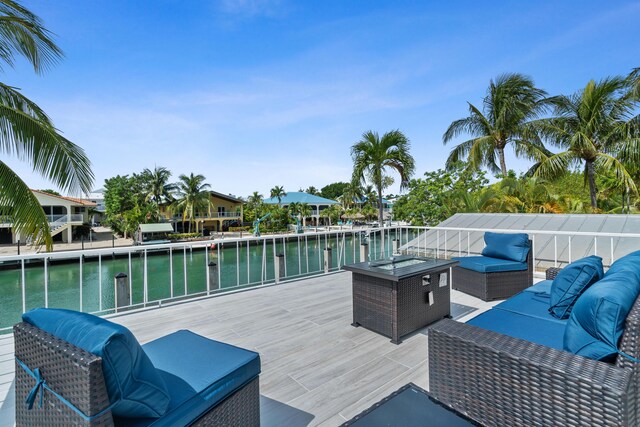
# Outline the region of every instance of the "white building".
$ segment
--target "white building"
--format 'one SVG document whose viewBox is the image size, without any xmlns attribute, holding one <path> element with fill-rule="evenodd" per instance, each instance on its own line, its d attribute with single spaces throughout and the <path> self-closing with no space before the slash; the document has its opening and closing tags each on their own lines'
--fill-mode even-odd
<svg viewBox="0 0 640 427">
<path fill-rule="evenodd" d="M 58 239 L 65 243 L 71 242 L 73 237 L 73 231 L 74 227 L 81 225 L 89 220 L 88 212 L 89 208 L 94 208 L 96 203 L 86 200 L 55 195 L 36 190 L 31 190 L 41 205 L 49 221 L 50 230 L 53 237 L 59 236 Z M 0 243 L 4 244 L 17 243 L 18 241 L 25 242 L 26 238 L 13 230 L 12 218 L 8 215 L 0 216 Z"/>
</svg>

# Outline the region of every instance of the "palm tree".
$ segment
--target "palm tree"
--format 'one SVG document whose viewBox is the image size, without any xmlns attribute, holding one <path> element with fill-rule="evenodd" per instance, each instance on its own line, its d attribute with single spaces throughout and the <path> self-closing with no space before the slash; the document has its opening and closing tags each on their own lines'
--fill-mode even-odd
<svg viewBox="0 0 640 427">
<path fill-rule="evenodd" d="M 178 176 L 180 181 L 176 184 L 177 189 L 176 192 L 177 198 L 173 205 L 174 209 L 182 212 L 183 216 L 183 223 L 189 219 L 189 234 L 191 231 L 191 227 L 195 214 L 198 209 L 208 208 L 210 201 L 210 194 L 206 190 L 210 188 L 209 184 L 204 183 L 206 178 L 202 174 L 194 175 L 192 172 L 189 176 L 183 175 Z"/>
<path fill-rule="evenodd" d="M 90 193 L 93 181 L 93 175 L 88 158 L 83 150 L 60 134 L 44 111 L 13 87 L 0 83 L 0 152 L 7 156 L 14 156 L 29 163 L 33 170 L 48 179 L 62 190 L 74 193 Z M 61 49 L 54 43 L 48 30 L 44 28 L 41 19 L 13 0 L 0 0 L 0 61 L 13 68 L 17 57 L 24 57 L 33 67 L 37 74 L 43 73 L 63 56 Z M 0 207 L 11 214 L 14 232 L 26 236 L 37 245 L 44 244 L 47 250 L 51 250 L 53 245 L 48 221 L 40 204 L 23 180 L 4 163 L 0 160 Z"/>
<path fill-rule="evenodd" d="M 270 197 L 273 198 L 277 198 L 278 202 L 278 206 L 279 204 L 280 206 L 282 197 L 285 197 L 287 193 L 285 191 L 283 187 L 284 186 L 274 186 L 270 191 Z"/>
<path fill-rule="evenodd" d="M 320 193 L 316 187 L 312 186 L 311 186 L 307 188 L 305 192 L 312 195 L 319 195 L 319 193 Z"/>
<path fill-rule="evenodd" d="M 312 215 L 312 210 L 311 206 L 307 203 L 300 203 L 299 208 L 299 212 L 302 218 L 303 222 L 303 226 L 307 227 L 306 226 L 306 218 Z"/>
<path fill-rule="evenodd" d="M 630 85 L 630 93 L 636 100 L 640 99 L 640 67 L 634 68 L 627 78 L 628 78 Z"/>
<path fill-rule="evenodd" d="M 344 208 L 344 209 L 348 209 L 358 202 L 361 202 L 364 196 L 362 186 L 358 183 L 350 183 L 345 189 L 342 196 L 341 195 L 340 200 Z"/>
<path fill-rule="evenodd" d="M 398 130 L 385 133 L 381 139 L 376 132 L 368 131 L 362 135 L 362 139 L 351 147 L 351 153 L 354 164 L 352 179 L 352 185 L 364 184 L 368 180 L 372 183 L 377 192 L 379 224 L 383 225 L 383 213 L 382 190 L 389 185 L 391 177 L 386 174 L 387 169 L 395 170 L 400 176 L 400 189 L 405 188 L 414 172 L 415 164 L 413 157 L 409 154 L 410 143 L 404 134 Z"/>
<path fill-rule="evenodd" d="M 620 77 L 612 77 L 596 82 L 591 80 L 585 88 L 570 96 L 559 96 L 549 99 L 554 107 L 554 117 L 539 120 L 534 124 L 545 139 L 564 150 L 543 160 L 534 175 L 549 178 L 554 178 L 564 173 L 569 167 L 584 164 L 584 178 L 589 187 L 591 207 L 597 210 L 597 197 L 596 176 L 597 172 L 613 172 L 618 180 L 632 192 L 637 195 L 637 188 L 629 172 L 625 166 L 625 162 L 636 163 L 640 160 L 640 142 L 633 130 L 636 119 L 632 117 L 636 101 L 628 95 L 629 81 Z"/>
<path fill-rule="evenodd" d="M 148 201 L 153 201 L 157 204 L 159 204 L 166 200 L 170 200 L 172 196 L 171 194 L 175 189 L 175 184 L 168 183 L 171 173 L 167 168 L 155 166 L 153 171 L 145 168 L 142 174 L 142 180 L 143 178 L 146 193 L 145 198 Z"/>
<path fill-rule="evenodd" d="M 263 197 L 259 192 L 255 191 L 247 198 L 247 203 L 254 207 L 259 206 L 263 201 Z"/>
<path fill-rule="evenodd" d="M 516 155 L 538 160 L 541 153 L 547 153 L 536 135 L 529 131 L 526 125 L 527 121 L 536 117 L 546 106 L 546 91 L 536 88 L 531 78 L 517 73 L 499 75 L 495 82 L 491 80 L 483 104 L 482 110 L 468 102 L 470 116 L 453 121 L 443 136 L 444 145 L 462 134 L 469 134 L 473 138 L 454 146 L 446 162 L 447 170 L 461 160 L 466 160 L 470 169 L 479 170 L 484 166 L 494 173 L 501 173 L 503 177 L 507 176 L 507 168 L 504 151 L 507 145 L 512 144 Z M 499 166 L 496 162 L 497 155 Z"/>
</svg>

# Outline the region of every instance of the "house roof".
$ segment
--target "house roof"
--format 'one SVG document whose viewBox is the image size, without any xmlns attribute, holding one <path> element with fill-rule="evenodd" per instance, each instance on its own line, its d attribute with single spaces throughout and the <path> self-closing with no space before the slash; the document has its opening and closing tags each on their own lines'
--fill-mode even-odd
<svg viewBox="0 0 640 427">
<path fill-rule="evenodd" d="M 96 203 L 93 202 L 89 200 L 84 199 L 61 196 L 60 196 L 45 192 L 38 190 L 31 189 L 32 192 L 64 200 L 84 206 L 96 206 Z"/>
<path fill-rule="evenodd" d="M 239 199 L 231 195 L 225 195 L 225 194 L 214 191 L 209 191 L 210 194 L 215 197 L 228 201 L 235 203 L 242 203 L 242 200 Z"/>
<path fill-rule="evenodd" d="M 286 195 L 281 198 L 280 204 L 287 205 L 293 203 L 306 203 L 312 205 L 328 205 L 339 204 L 336 201 L 307 193 L 303 192 L 287 192 Z M 263 203 L 270 204 L 279 204 L 277 197 L 271 197 L 273 198 L 264 199 Z"/>
<path fill-rule="evenodd" d="M 139 230 L 143 233 L 151 233 L 168 232 L 172 232 L 174 231 L 170 223 L 155 223 L 153 224 L 139 224 Z"/>
</svg>

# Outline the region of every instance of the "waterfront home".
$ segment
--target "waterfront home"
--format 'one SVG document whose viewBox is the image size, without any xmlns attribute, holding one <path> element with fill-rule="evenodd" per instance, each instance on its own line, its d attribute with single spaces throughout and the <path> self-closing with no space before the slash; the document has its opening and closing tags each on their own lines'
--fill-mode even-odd
<svg viewBox="0 0 640 427">
<path fill-rule="evenodd" d="M 243 201 L 232 195 L 227 195 L 214 191 L 209 191 L 210 195 L 207 209 L 199 209 L 195 211 L 192 232 L 203 232 L 206 236 L 209 232 L 216 231 L 227 231 L 230 226 L 241 226 L 243 219 Z M 174 231 L 179 232 L 185 232 L 189 229 L 188 220 L 183 221 L 183 213 L 179 212 L 171 211 L 168 206 L 160 206 L 161 212 L 165 219 L 173 224 Z"/>
<path fill-rule="evenodd" d="M 49 222 L 51 233 L 54 240 L 69 243 L 73 241 L 74 228 L 88 222 L 89 216 L 89 209 L 95 207 L 97 203 L 87 200 L 61 196 L 36 190 L 31 190 L 34 195 L 37 199 L 45 213 Z M 25 237 L 14 231 L 11 215 L 2 215 L 0 218 L 0 244 L 7 244 L 16 243 L 19 241 L 25 242 Z"/>
<path fill-rule="evenodd" d="M 307 204 L 312 208 L 311 213 L 307 218 L 311 218 L 311 225 L 319 225 L 324 224 L 325 218 L 321 218 L 321 212 L 333 205 L 339 204 L 338 202 L 333 200 L 314 195 L 304 192 L 288 192 L 285 196 L 281 197 L 279 201 L 277 197 L 268 198 L 263 201 L 266 204 L 278 204 L 285 208 L 292 203 Z"/>
</svg>

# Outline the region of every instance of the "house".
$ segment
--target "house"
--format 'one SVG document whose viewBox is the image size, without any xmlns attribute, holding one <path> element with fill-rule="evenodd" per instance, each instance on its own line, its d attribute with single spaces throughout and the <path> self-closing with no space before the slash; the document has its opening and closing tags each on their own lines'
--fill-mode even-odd
<svg viewBox="0 0 640 427">
<path fill-rule="evenodd" d="M 269 204 L 278 204 L 285 208 L 292 203 L 307 204 L 311 207 L 311 213 L 307 218 L 311 217 L 313 225 L 317 225 L 324 221 L 321 217 L 321 212 L 325 209 L 329 208 L 330 206 L 340 204 L 336 201 L 304 192 L 288 192 L 285 196 L 281 197 L 280 201 L 275 197 L 264 199 L 262 203 Z"/>
<path fill-rule="evenodd" d="M 88 222 L 89 218 L 89 209 L 96 207 L 95 203 L 87 200 L 55 195 L 37 190 L 31 190 L 34 195 L 37 199 L 45 213 L 49 222 L 51 234 L 55 241 L 61 241 L 65 243 L 69 243 L 73 240 L 74 228 Z M 27 238 L 14 231 L 11 217 L 8 215 L 0 217 L 0 244 L 8 244 L 20 242 L 26 242 Z"/>
<path fill-rule="evenodd" d="M 193 232 L 201 232 L 205 235 L 212 231 L 226 231 L 229 227 L 235 224 L 241 226 L 243 218 L 243 201 L 231 195 L 227 195 L 213 191 L 209 191 L 209 206 L 205 209 L 197 210 L 194 214 L 191 230 Z M 168 206 L 162 206 L 161 212 L 165 219 L 173 224 L 174 231 L 179 232 L 187 232 L 189 229 L 189 220 L 183 220 L 183 212 L 172 212 Z"/>
<path fill-rule="evenodd" d="M 392 219 L 393 216 L 392 211 L 393 206 L 393 202 L 386 199 L 382 197 L 383 219 L 386 221 Z M 354 199 L 354 203 L 358 208 L 362 208 L 369 203 L 369 199 L 365 197 L 361 199 Z M 375 208 L 377 213 L 378 203 L 377 199 L 372 201 L 372 204 Z"/>
<path fill-rule="evenodd" d="M 104 189 L 100 188 L 92 191 L 85 200 L 88 200 L 96 204 L 96 205 L 89 217 L 90 223 L 93 225 L 99 225 L 103 221 L 105 214 L 106 209 L 104 199 Z"/>
</svg>

